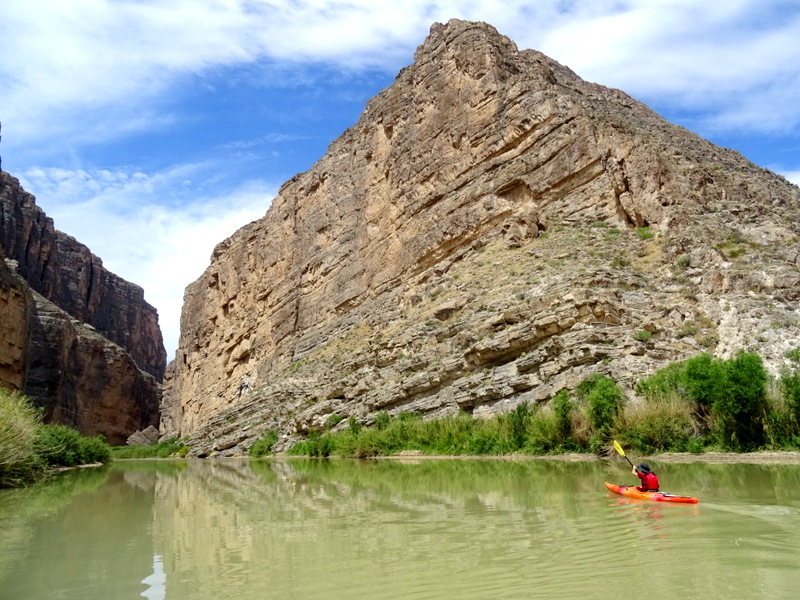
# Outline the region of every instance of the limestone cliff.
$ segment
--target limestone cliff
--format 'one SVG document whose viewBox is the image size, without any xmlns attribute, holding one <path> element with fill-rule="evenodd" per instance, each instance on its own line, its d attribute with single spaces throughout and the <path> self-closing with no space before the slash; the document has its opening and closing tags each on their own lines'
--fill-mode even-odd
<svg viewBox="0 0 800 600">
<path fill-rule="evenodd" d="M 585 82 L 567 68 L 533 50 L 522 51 L 487 24 L 454 21 L 434 25 L 411 66 L 402 70 L 393 84 L 370 101 L 358 122 L 333 143 L 312 169 L 286 182 L 266 215 L 218 245 L 206 272 L 186 290 L 179 351 L 168 369 L 162 412 L 163 432 L 192 436 L 195 454 L 242 452 L 265 428 L 279 428 L 283 439 L 321 426 L 331 414 L 369 422 L 378 411 L 418 411 L 434 416 L 462 410 L 478 415 L 504 410 L 524 400 L 543 401 L 596 370 L 609 374 L 630 390 L 638 378 L 669 362 L 706 350 L 722 355 L 756 346 L 773 368 L 800 333 L 800 256 L 798 249 L 800 190 L 784 179 L 667 121 L 623 92 Z"/>
<path fill-rule="evenodd" d="M 155 309 L 145 302 L 140 288 L 105 270 L 100 260 L 74 239 L 58 231 L 16 179 L 4 172 L 0 174 L 0 303 L 0 385 L 21 390 L 43 409 L 45 421 L 70 425 L 87 435 L 104 434 L 112 444 L 123 444 L 131 433 L 159 423 L 160 384 L 166 360 Z"/>
</svg>

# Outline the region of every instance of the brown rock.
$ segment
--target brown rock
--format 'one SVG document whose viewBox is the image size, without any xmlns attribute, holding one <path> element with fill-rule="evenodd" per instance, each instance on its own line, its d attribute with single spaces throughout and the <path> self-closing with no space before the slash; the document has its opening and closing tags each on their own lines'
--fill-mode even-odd
<svg viewBox="0 0 800 600">
<path fill-rule="evenodd" d="M 20 390 L 42 409 L 45 422 L 69 425 L 88 435 L 104 434 L 111 444 L 124 444 L 130 433 L 159 423 L 160 385 L 157 378 L 163 374 L 164 351 L 155 310 L 144 302 L 142 290 L 105 270 L 100 260 L 73 239 L 53 229 L 53 225 L 14 178 L 3 172 L 0 176 L 0 230 L 4 259 L 0 264 L 0 384 Z"/>
</svg>

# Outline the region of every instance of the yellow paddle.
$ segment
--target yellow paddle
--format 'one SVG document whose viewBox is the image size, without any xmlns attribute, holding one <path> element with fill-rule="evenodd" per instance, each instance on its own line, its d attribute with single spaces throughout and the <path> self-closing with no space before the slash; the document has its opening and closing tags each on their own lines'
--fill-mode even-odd
<svg viewBox="0 0 800 600">
<path fill-rule="evenodd" d="M 634 466 L 632 462 L 630 460 L 626 455 L 623 449 L 619 443 L 615 440 L 613 440 L 613 445 L 616 451 L 626 459 L 632 467 Z"/>
</svg>

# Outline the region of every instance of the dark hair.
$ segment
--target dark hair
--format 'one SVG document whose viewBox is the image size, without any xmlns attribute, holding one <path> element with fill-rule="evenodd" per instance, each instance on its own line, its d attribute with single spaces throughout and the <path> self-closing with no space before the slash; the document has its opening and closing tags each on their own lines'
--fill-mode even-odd
<svg viewBox="0 0 800 600">
<path fill-rule="evenodd" d="M 640 472 L 647 473 L 651 473 L 651 469 L 649 465 L 646 463 L 640 463 L 637 468 Z"/>
</svg>

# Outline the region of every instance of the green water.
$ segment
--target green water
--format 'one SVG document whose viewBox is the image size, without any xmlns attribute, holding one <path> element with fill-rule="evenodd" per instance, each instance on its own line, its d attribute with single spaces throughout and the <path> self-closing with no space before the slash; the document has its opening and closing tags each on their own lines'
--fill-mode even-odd
<svg viewBox="0 0 800 600">
<path fill-rule="evenodd" d="M 153 600 L 281 599 L 608 598 L 618 594 L 655 598 L 796 598 L 800 592 L 800 465 L 685 465 L 652 463 L 666 491 L 699 496 L 699 505 L 667 505 L 629 500 L 607 493 L 602 481 L 632 482 L 627 462 L 571 463 L 552 461 L 423 461 L 416 463 L 299 460 L 139 461 L 118 463 L 104 469 L 69 472 L 50 483 L 28 489 L 0 491 L 0 597 L 4 600 L 106 600 L 146 598 Z"/>
</svg>

